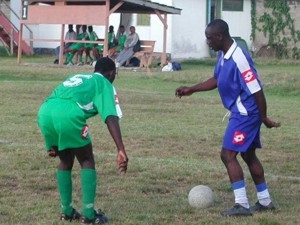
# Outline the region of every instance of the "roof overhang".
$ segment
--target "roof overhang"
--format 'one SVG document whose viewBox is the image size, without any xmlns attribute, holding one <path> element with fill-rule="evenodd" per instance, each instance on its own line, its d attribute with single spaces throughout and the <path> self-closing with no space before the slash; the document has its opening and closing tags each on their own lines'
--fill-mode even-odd
<svg viewBox="0 0 300 225">
<path fill-rule="evenodd" d="M 182 9 L 177 8 L 158 3 L 156 3 L 146 0 L 110 0 L 110 7 L 111 9 L 121 2 L 123 2 L 122 6 L 118 8 L 115 12 L 116 13 L 127 13 L 148 14 L 155 14 L 157 10 L 158 11 L 162 13 L 172 14 L 176 14 L 180 15 Z M 39 3 L 42 3 L 52 5 L 59 2 L 64 2 L 66 6 L 67 5 L 105 5 L 106 1 L 104 0 L 87 0 L 85 1 L 79 0 L 28 0 L 28 4 L 31 5 Z"/>
</svg>

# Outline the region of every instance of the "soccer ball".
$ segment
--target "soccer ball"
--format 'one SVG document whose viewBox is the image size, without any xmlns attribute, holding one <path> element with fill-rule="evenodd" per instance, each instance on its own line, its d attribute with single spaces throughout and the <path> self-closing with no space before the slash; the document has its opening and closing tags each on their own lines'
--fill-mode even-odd
<svg viewBox="0 0 300 225">
<path fill-rule="evenodd" d="M 209 207 L 213 205 L 215 199 L 215 195 L 213 191 L 212 191 L 210 187 L 203 185 L 197 185 L 191 189 L 188 195 L 188 199 L 190 206 L 197 208 L 205 208 Z"/>
</svg>

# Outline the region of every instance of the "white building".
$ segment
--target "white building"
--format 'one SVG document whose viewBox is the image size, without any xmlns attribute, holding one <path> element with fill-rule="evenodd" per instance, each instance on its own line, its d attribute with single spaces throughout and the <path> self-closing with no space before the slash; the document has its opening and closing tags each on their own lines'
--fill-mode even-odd
<svg viewBox="0 0 300 225">
<path fill-rule="evenodd" d="M 172 58 L 193 58 L 197 59 L 211 56 L 210 52 L 206 44 L 206 39 L 204 33 L 206 25 L 214 18 L 221 18 L 228 22 L 230 30 L 231 36 L 236 37 L 240 37 L 245 40 L 248 46 L 250 46 L 251 22 L 251 0 L 151 0 L 154 2 L 182 9 L 181 15 L 168 15 L 167 53 L 171 53 Z M 161 52 L 163 47 L 163 26 L 157 15 L 140 15 L 132 14 L 128 20 L 128 24 L 123 24 L 127 26 L 133 25 L 136 26 L 136 30 L 142 40 L 156 40 L 155 52 Z M 51 38 L 55 39 L 59 38 L 61 29 L 60 25 L 29 25 L 33 32 L 34 38 Z M 33 48 L 54 48 L 60 43 L 46 42 L 35 42 Z M 117 28 L 120 24 L 120 14 L 114 14 L 110 16 L 110 24 Z M 20 0 L 11 0 L 11 7 L 16 12 L 20 12 Z M 104 27 L 95 27 L 94 29 L 100 38 L 104 36 Z M 13 18 L 14 24 L 18 27 L 19 25 L 17 20 Z"/>
</svg>

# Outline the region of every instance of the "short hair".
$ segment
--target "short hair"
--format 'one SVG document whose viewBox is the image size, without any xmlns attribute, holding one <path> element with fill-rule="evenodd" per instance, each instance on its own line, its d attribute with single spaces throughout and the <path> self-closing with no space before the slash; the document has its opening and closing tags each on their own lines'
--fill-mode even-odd
<svg viewBox="0 0 300 225">
<path fill-rule="evenodd" d="M 220 19 L 216 19 L 214 20 L 207 25 L 207 27 L 213 27 L 215 29 L 216 33 L 222 34 L 228 37 L 230 36 L 229 31 L 229 27 L 228 25 L 224 20 Z"/>
<path fill-rule="evenodd" d="M 116 68 L 114 61 L 108 57 L 104 57 L 102 58 L 101 58 L 96 62 L 94 72 L 106 73 L 107 72 L 113 70 L 117 69 Z"/>
</svg>

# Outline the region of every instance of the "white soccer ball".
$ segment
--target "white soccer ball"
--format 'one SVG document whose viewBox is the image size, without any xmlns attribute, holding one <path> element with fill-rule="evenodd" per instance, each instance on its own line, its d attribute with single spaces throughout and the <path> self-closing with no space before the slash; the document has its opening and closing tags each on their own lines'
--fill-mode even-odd
<svg viewBox="0 0 300 225">
<path fill-rule="evenodd" d="M 190 206 L 197 208 L 205 208 L 209 207 L 213 205 L 215 199 L 215 195 L 213 191 L 212 191 L 210 187 L 203 185 L 197 185 L 191 189 L 188 195 L 188 199 Z"/>
</svg>

